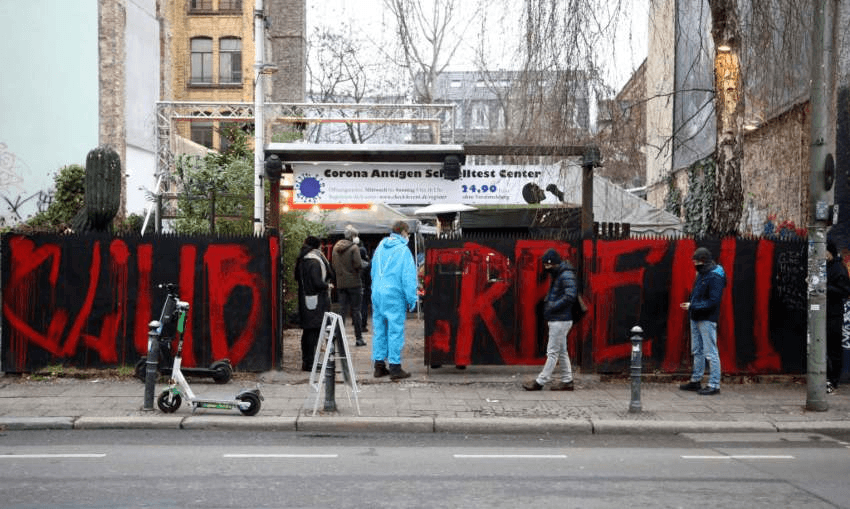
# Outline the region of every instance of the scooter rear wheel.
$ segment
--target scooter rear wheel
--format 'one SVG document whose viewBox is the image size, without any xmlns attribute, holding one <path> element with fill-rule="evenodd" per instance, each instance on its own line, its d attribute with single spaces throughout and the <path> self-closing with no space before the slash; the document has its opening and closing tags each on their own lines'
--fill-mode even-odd
<svg viewBox="0 0 850 509">
<path fill-rule="evenodd" d="M 239 395 L 235 398 L 240 401 L 245 401 L 250 403 L 249 407 L 244 409 L 241 407 L 238 408 L 243 415 L 250 416 L 256 415 L 259 411 L 261 406 L 261 402 L 259 396 L 252 392 L 246 392 Z"/>
<path fill-rule="evenodd" d="M 232 377 L 233 370 L 230 361 L 224 360 L 214 362 L 210 365 L 210 369 L 214 372 L 212 376 L 213 380 L 217 384 L 225 384 L 229 382 Z"/>
<path fill-rule="evenodd" d="M 173 413 L 181 406 L 182 400 L 180 394 L 174 392 L 169 389 L 165 389 L 159 396 L 157 402 L 159 409 L 165 413 Z"/>
</svg>

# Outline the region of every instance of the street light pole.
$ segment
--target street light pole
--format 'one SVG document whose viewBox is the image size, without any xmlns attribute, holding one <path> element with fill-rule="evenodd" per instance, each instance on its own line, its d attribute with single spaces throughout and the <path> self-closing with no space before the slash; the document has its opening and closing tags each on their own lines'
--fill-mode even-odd
<svg viewBox="0 0 850 509">
<path fill-rule="evenodd" d="M 836 142 L 835 132 L 836 26 L 837 0 L 818 0 L 812 37 L 813 45 L 812 83 L 810 99 L 811 105 L 811 133 L 809 186 L 810 192 L 809 218 L 813 219 L 808 229 L 809 246 L 808 251 L 807 393 L 806 409 L 814 411 L 827 411 L 826 394 L 826 298 L 827 276 L 825 255 L 826 228 L 830 221 L 835 173 L 834 155 Z"/>
<path fill-rule="evenodd" d="M 264 186 L 263 182 L 264 172 L 264 75 L 263 71 L 264 53 L 264 41 L 265 37 L 264 30 L 265 21 L 264 17 L 263 0 L 255 0 L 254 21 L 255 62 L 254 67 L 255 80 L 254 85 L 254 132 L 255 136 L 254 155 L 254 235 L 260 235 L 264 234 Z"/>
</svg>

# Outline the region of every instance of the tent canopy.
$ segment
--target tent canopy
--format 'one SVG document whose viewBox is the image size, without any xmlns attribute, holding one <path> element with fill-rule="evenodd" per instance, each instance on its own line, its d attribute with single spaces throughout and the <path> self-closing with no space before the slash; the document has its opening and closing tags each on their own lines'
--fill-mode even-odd
<svg viewBox="0 0 850 509">
<path fill-rule="evenodd" d="M 379 203 L 368 209 L 350 209 L 346 210 L 340 209 L 319 211 L 318 213 L 310 211 L 306 216 L 308 220 L 324 224 L 328 229 L 328 235 L 342 235 L 347 225 L 352 225 L 361 234 L 389 234 L 394 223 L 398 221 L 404 221 L 408 223 L 411 232 L 418 231 L 420 224 L 417 219 L 411 218 L 387 205 Z"/>
</svg>

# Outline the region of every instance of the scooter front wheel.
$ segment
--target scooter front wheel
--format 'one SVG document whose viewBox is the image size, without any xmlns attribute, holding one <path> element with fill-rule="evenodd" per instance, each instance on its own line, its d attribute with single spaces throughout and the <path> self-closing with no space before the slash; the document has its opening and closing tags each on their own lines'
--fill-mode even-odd
<svg viewBox="0 0 850 509">
<path fill-rule="evenodd" d="M 255 415 L 259 412 L 261 405 L 260 397 L 256 394 L 252 392 L 246 392 L 238 395 L 236 399 L 240 401 L 244 401 L 251 404 L 246 408 L 239 407 L 240 412 L 244 415 L 249 416 Z"/>
<path fill-rule="evenodd" d="M 229 382 L 232 376 L 233 370 L 229 360 L 220 360 L 222 361 L 217 361 L 210 365 L 210 369 L 213 373 L 212 377 L 214 382 L 217 384 L 225 384 Z"/>
<path fill-rule="evenodd" d="M 165 413 L 174 413 L 181 405 L 182 399 L 179 393 L 174 392 L 170 389 L 166 389 L 159 395 L 157 402 L 159 409 Z"/>
</svg>

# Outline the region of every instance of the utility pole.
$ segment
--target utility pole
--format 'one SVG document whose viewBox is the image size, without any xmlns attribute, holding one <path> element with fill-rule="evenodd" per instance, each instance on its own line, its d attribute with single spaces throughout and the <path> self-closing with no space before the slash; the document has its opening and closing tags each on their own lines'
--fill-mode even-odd
<svg viewBox="0 0 850 509">
<path fill-rule="evenodd" d="M 254 21 L 254 42 L 255 56 L 254 73 L 255 77 L 254 84 L 254 127 L 255 131 L 254 160 L 254 235 L 262 235 L 264 231 L 264 117 L 263 113 L 264 105 L 264 59 L 265 19 L 263 5 L 263 0 L 255 0 Z"/>
<path fill-rule="evenodd" d="M 826 399 L 826 294 L 827 278 L 825 254 L 826 228 L 831 218 L 835 172 L 834 152 L 836 143 L 835 136 L 836 123 L 835 110 L 836 53 L 835 49 L 836 29 L 837 0 L 818 0 L 812 37 L 813 51 L 811 102 L 811 132 L 809 188 L 810 192 L 808 217 L 812 220 L 808 230 L 808 303 L 807 358 L 807 410 L 825 411 L 829 408 Z"/>
</svg>

